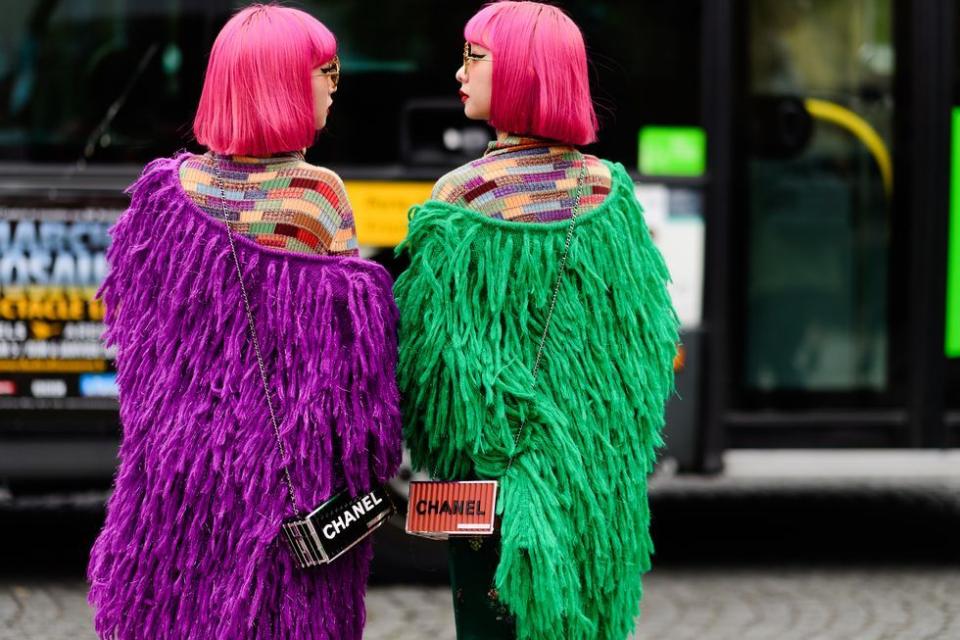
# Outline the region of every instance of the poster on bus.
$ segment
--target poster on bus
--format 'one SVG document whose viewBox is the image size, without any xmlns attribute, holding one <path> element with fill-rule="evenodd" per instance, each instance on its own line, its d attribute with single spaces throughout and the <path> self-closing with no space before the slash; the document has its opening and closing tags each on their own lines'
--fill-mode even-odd
<svg viewBox="0 0 960 640">
<path fill-rule="evenodd" d="M 107 271 L 106 252 L 110 240 L 108 230 L 121 211 L 105 209 L 41 209 L 0 207 L 0 409 L 107 409 L 116 407 L 116 387 L 113 351 L 102 344 L 104 307 L 95 294 Z"/>
</svg>

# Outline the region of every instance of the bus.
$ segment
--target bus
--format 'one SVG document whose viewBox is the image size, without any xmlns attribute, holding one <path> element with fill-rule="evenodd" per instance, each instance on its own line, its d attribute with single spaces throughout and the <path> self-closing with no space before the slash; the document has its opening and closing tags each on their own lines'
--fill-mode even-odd
<svg viewBox="0 0 960 640">
<path fill-rule="evenodd" d="M 734 449 L 955 448 L 960 428 L 960 60 L 954 42 L 960 30 L 960 13 L 952 0 L 652 0 L 629 2 L 558 1 L 582 27 L 588 47 L 591 81 L 601 127 L 600 140 L 585 151 L 623 164 L 633 178 L 648 225 L 672 272 L 671 293 L 682 323 L 676 394 L 667 407 L 666 454 L 682 472 L 722 473 L 723 452 Z M 101 343 L 103 309 L 93 295 L 106 269 L 107 229 L 127 205 L 123 191 L 151 158 L 198 148 L 190 127 L 213 37 L 239 3 L 220 0 L 26 0 L 5 4 L 0 41 L 0 488 L 6 495 L 110 483 L 119 433 L 112 356 Z M 346 181 L 363 255 L 382 262 L 395 276 L 404 267 L 392 250 L 405 234 L 408 207 L 427 198 L 437 177 L 482 153 L 494 132 L 464 118 L 454 74 L 461 61 L 463 25 L 482 2 L 305 0 L 294 4 L 326 23 L 338 36 L 343 75 L 329 123 L 307 155 L 308 161 L 335 169 Z M 401 500 L 408 467 L 394 486 Z"/>
</svg>

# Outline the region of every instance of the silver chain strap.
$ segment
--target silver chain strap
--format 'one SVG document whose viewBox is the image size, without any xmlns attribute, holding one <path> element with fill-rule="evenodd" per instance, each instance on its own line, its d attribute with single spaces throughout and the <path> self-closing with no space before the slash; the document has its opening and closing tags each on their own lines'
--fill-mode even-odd
<svg viewBox="0 0 960 640">
<path fill-rule="evenodd" d="M 222 216 L 226 226 L 231 250 L 239 281 L 250 333 L 254 348 L 264 393 L 269 411 L 277 446 L 283 465 L 284 479 L 288 492 L 290 503 L 297 517 L 301 518 L 301 513 L 297 507 L 293 485 L 288 466 L 285 462 L 286 458 L 286 451 L 280 434 L 280 430 L 273 404 L 254 320 L 236 248 L 235 242 L 227 213 L 224 183 L 221 175 L 218 158 L 214 155 L 213 162 L 215 175 L 220 194 Z"/>
<path fill-rule="evenodd" d="M 532 373 L 531 392 L 535 389 L 545 344 L 554 311 L 558 298 L 562 279 L 565 269 L 575 227 L 587 171 L 587 162 L 585 157 L 580 153 L 581 169 L 578 179 L 577 190 L 566 237 L 564 249 L 559 266 L 555 285 L 551 301 L 545 321 Z M 526 424 L 526 417 L 523 418 L 514 439 L 513 450 L 504 473 L 504 477 L 509 472 L 516 457 L 516 451 L 523 431 Z"/>
</svg>

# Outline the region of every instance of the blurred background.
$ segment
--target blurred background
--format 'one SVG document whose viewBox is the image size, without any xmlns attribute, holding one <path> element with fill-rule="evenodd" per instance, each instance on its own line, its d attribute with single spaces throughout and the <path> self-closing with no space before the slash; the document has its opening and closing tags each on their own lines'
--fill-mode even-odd
<svg viewBox="0 0 960 640">
<path fill-rule="evenodd" d="M 667 449 L 651 484 L 656 554 L 636 638 L 960 639 L 960 138 L 960 8 L 954 0 L 565 0 L 558 2 L 583 29 L 591 61 L 591 81 L 602 129 L 591 153 L 624 164 L 634 179 L 647 221 L 675 279 L 671 291 L 683 324 L 683 345 L 676 362 L 678 394 L 668 406 Z M 211 43 L 228 16 L 245 2 L 212 0 L 0 0 L 0 638 L 92 638 L 83 582 L 86 554 L 102 520 L 120 438 L 111 352 L 100 344 L 103 310 L 93 295 L 106 270 L 107 229 L 127 205 L 123 192 L 149 160 L 185 149 L 200 152 L 190 130 Z M 482 2 L 322 0 L 286 3 L 314 14 L 338 36 L 343 73 L 333 112 L 307 159 L 336 170 L 346 181 L 364 254 L 399 272 L 392 248 L 405 234 L 407 207 L 426 198 L 439 175 L 481 154 L 494 132 L 463 117 L 454 74 L 461 62 L 462 26 Z M 368 638 L 453 638 L 443 544 L 407 538 L 399 518 L 379 535 L 368 614 Z M 409 468 L 391 487 L 402 505 Z"/>
</svg>

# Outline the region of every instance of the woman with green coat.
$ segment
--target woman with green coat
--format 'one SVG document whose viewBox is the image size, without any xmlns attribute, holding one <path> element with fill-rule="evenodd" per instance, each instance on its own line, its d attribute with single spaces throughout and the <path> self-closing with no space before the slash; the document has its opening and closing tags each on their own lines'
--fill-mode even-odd
<svg viewBox="0 0 960 640">
<path fill-rule="evenodd" d="M 440 479 L 493 479 L 499 481 L 498 536 L 454 539 L 449 545 L 458 640 L 505 638 L 623 640 L 633 629 L 652 552 L 646 482 L 660 445 L 665 401 L 673 390 L 673 361 L 678 340 L 678 322 L 666 289 L 670 277 L 645 225 L 632 180 L 621 165 L 581 153 L 576 147 L 595 141 L 597 125 L 589 89 L 585 48 L 579 28 L 559 8 L 532 2 L 497 2 L 482 9 L 466 24 L 463 66 L 456 73 L 466 117 L 489 122 L 498 132 L 484 156 L 440 178 L 429 201 L 411 210 L 408 236 L 397 251 L 409 255 L 410 265 L 394 285 L 401 316 L 399 372 L 407 443 L 416 465 Z"/>
</svg>

